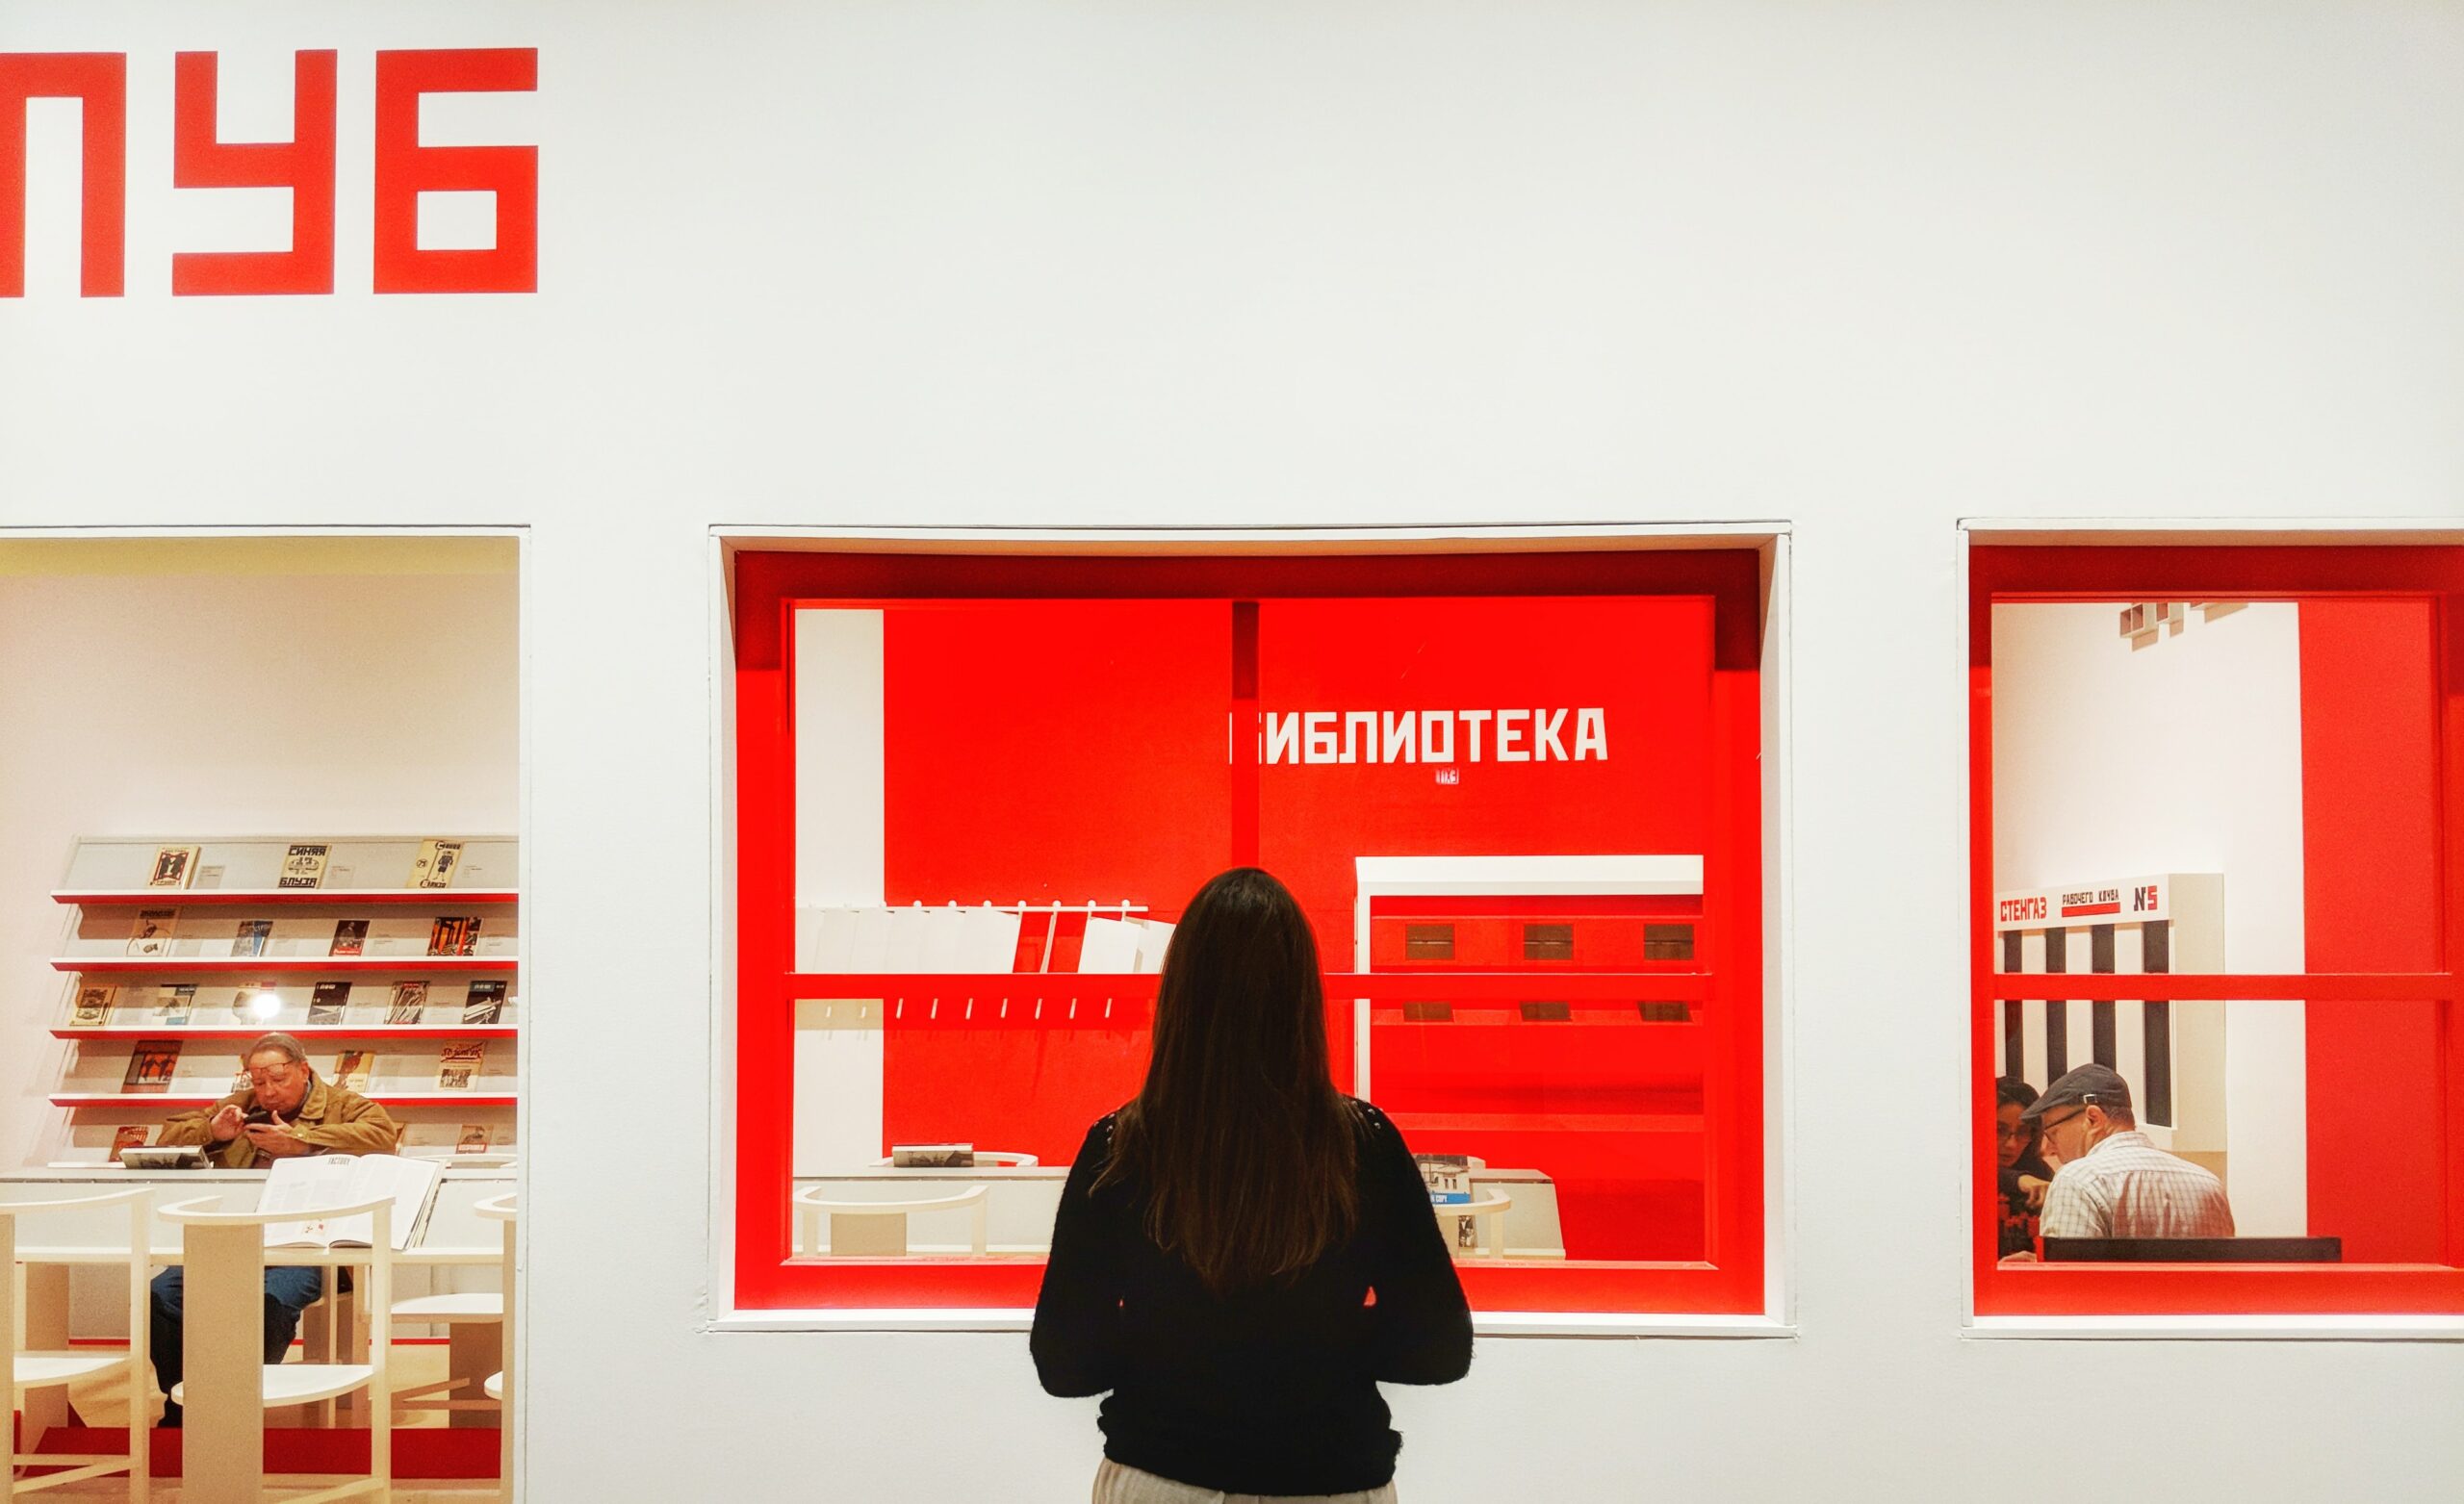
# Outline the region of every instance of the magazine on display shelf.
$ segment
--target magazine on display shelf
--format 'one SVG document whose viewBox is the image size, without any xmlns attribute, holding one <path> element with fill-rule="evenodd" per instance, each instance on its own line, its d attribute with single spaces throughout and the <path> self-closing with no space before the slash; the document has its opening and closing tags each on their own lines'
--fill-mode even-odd
<svg viewBox="0 0 2464 1504">
<path fill-rule="evenodd" d="M 422 840 L 406 886 L 424 888 L 443 888 L 451 886 L 459 869 L 464 842 L 431 839 Z"/>
<path fill-rule="evenodd" d="M 324 844 L 292 844 L 284 856 L 277 886 L 287 889 L 313 889 L 322 886 L 331 847 Z"/>
<path fill-rule="evenodd" d="M 466 1025 L 494 1025 L 499 1023 L 507 994 L 507 981 L 497 979 L 474 981 L 468 987 L 461 1022 Z"/>
<path fill-rule="evenodd" d="M 196 846 L 172 846 L 157 848 L 150 876 L 146 884 L 149 888 L 184 888 L 189 886 L 194 875 L 200 848 Z"/>
<path fill-rule="evenodd" d="M 393 986 L 386 1020 L 389 1025 L 417 1025 L 422 1022 L 427 998 L 427 982 L 424 981 L 397 981 Z"/>
<path fill-rule="evenodd" d="M 471 1090 L 484 1063 L 485 1046 L 483 1042 L 449 1042 L 441 1047 L 437 1087 L 442 1090 Z"/>
<path fill-rule="evenodd" d="M 135 956 L 157 956 L 168 955 L 178 909 L 141 909 L 135 920 L 126 954 Z"/>
<path fill-rule="evenodd" d="M 432 925 L 427 953 L 430 956 L 466 956 L 474 954 L 482 921 L 476 916 L 447 916 L 437 918 Z"/>
<path fill-rule="evenodd" d="M 346 1020 L 351 983 L 345 980 L 319 981 L 315 986 L 307 1020 L 311 1026 L 343 1024 Z"/>
<path fill-rule="evenodd" d="M 123 1083 L 123 1090 L 127 1092 L 160 1093 L 168 1091 L 182 1048 L 181 1040 L 144 1040 L 133 1050 Z"/>
<path fill-rule="evenodd" d="M 81 1028 L 99 1027 L 105 1024 L 116 990 L 114 985 L 81 984 L 77 987 L 71 1026 Z"/>
</svg>

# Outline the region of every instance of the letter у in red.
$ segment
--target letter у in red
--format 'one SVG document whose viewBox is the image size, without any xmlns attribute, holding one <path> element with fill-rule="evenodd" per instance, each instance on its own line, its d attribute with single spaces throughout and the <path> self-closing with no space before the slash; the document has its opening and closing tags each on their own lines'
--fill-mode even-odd
<svg viewBox="0 0 2464 1504">
<path fill-rule="evenodd" d="M 218 139 L 218 58 L 214 52 L 182 52 L 176 57 L 174 185 L 180 188 L 289 188 L 292 192 L 292 242 L 289 251 L 183 252 L 172 257 L 172 292 L 176 295 L 331 293 L 335 283 L 336 121 L 336 52 L 325 50 L 295 53 L 294 129 L 291 142 L 225 143 Z"/>
</svg>

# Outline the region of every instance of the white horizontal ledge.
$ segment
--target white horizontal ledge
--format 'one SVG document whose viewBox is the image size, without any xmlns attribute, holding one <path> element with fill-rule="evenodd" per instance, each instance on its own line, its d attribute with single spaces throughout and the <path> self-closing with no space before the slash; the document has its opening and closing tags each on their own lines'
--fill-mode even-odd
<svg viewBox="0 0 2464 1504">
<path fill-rule="evenodd" d="M 1294 553 L 1551 551 L 1737 547 L 1790 535 L 1790 521 L 1732 519 L 1642 523 L 1593 522 L 1325 526 L 1284 522 L 1179 528 L 1142 526 L 795 526 L 718 524 L 710 531 L 723 547 L 790 551 L 1065 554 L 1168 556 L 1191 554 L 1269 555 Z"/>
<path fill-rule="evenodd" d="M 1486 1338 L 1645 1338 L 1747 1339 L 1794 1338 L 1798 1328 L 1776 1318 L 1728 1315 L 1521 1313 L 1476 1313 L 1475 1336 Z M 952 1332 L 1022 1333 L 1032 1328 L 1031 1309 L 983 1308 L 973 1309 L 789 1310 L 734 1313 L 712 1318 L 708 1329 L 717 1332 Z"/>
<path fill-rule="evenodd" d="M 2032 1316 L 1976 1317 L 1963 1328 L 1963 1337 L 1973 1339 L 2369 1340 L 2464 1340 L 2464 1317 L 2430 1315 L 2300 1315 Z"/>
<path fill-rule="evenodd" d="M 1657 1338 L 1741 1339 L 1793 1338 L 1799 1335 L 1796 1325 L 1773 1317 L 1726 1314 L 1536 1313 L 1475 1313 L 1474 1331 L 1479 1337 Z"/>
</svg>

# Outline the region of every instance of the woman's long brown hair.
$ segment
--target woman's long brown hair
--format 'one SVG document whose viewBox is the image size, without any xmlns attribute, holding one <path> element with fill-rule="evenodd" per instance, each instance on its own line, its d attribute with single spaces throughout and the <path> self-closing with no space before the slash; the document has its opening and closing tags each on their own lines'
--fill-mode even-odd
<svg viewBox="0 0 2464 1504">
<path fill-rule="evenodd" d="M 1180 1256 L 1217 1294 L 1295 1276 L 1350 1235 L 1358 1216 L 1356 1116 L 1331 1081 L 1317 946 L 1307 920 L 1287 887 L 1262 869 L 1240 868 L 1216 876 L 1192 900 L 1173 932 L 1160 977 L 1150 1062 L 1142 1089 L 1116 1116 L 1110 1162 L 1096 1181 L 1143 1187 L 1145 1229 L 1158 1246 Z"/>
</svg>

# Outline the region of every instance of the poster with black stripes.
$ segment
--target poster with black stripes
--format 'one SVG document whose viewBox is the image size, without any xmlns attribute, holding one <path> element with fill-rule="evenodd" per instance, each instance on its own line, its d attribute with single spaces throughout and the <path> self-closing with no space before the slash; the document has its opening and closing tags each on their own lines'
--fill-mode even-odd
<svg viewBox="0 0 2464 1504">
<path fill-rule="evenodd" d="M 2133 1000 L 2096 1001 L 2061 998 L 2059 985 L 2048 983 L 2043 997 L 1999 1002 L 1994 1035 L 1996 1074 L 2019 1077 L 2040 1090 L 2067 1070 L 2092 1061 L 2117 1069 L 2130 1085 L 2140 1124 L 2161 1147 L 2223 1147 L 2223 1004 Z M 2223 971 L 2223 893 L 2220 874 L 2162 874 L 1996 892 L 1993 903 L 1997 969 L 2005 973 L 2143 975 Z"/>
</svg>

